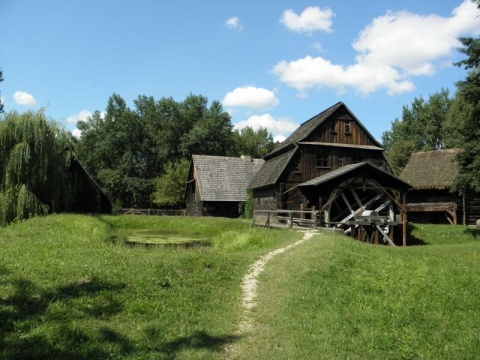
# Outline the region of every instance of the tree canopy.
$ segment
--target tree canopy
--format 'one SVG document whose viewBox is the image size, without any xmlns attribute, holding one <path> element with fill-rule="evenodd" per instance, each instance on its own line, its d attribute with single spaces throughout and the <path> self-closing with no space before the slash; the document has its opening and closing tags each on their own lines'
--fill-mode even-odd
<svg viewBox="0 0 480 360">
<path fill-rule="evenodd" d="M 157 101 L 153 97 L 139 96 L 134 102 L 134 109 L 129 109 L 119 94 L 113 94 L 109 99 L 104 115 L 98 111 L 85 121 L 80 121 L 76 126 L 83 132 L 76 146 L 78 156 L 102 186 L 112 192 L 117 206 L 134 207 L 151 207 L 156 179 L 164 173 L 168 163 L 175 163 L 185 159 L 189 160 L 192 154 L 227 155 L 232 143 L 232 126 L 230 117 L 218 101 L 213 101 L 209 107 L 207 97 L 190 94 L 184 101 L 178 102 L 170 98 L 163 98 Z"/>
<path fill-rule="evenodd" d="M 275 146 L 272 135 L 266 128 L 261 127 L 256 130 L 248 126 L 241 129 L 234 129 L 232 139 L 233 141 L 231 151 L 231 156 L 249 155 L 253 158 L 261 158 L 271 152 Z"/>
<path fill-rule="evenodd" d="M 464 191 L 470 190 L 480 191 L 480 89 L 480 37 L 476 38 L 466 38 L 464 37 L 459 39 L 463 46 L 459 51 L 467 57 L 455 64 L 458 66 L 463 66 L 467 71 L 467 75 L 465 79 L 457 83 L 457 95 L 459 99 L 460 108 L 464 117 L 460 134 L 463 151 L 459 154 L 457 159 L 460 166 L 460 173 L 454 186 L 455 190 Z M 477 3 L 480 9 L 480 0 Z"/>
<path fill-rule="evenodd" d="M 415 98 L 410 107 L 404 106 L 401 119 L 393 120 L 391 130 L 384 132 L 382 136 L 383 144 L 394 169 L 398 171 L 404 167 L 412 152 L 438 149 L 443 148 L 458 148 L 462 149 L 457 158 L 460 169 L 460 173 L 455 182 L 452 190 L 463 192 L 470 190 L 480 191 L 480 127 L 480 37 L 459 37 L 462 46 L 457 50 L 466 57 L 454 65 L 462 67 L 467 71 L 466 78 L 456 83 L 456 92 L 454 98 L 449 98 L 447 90 L 443 90 L 433 95 L 426 101 L 422 98 Z M 476 4 L 480 9 L 480 0 L 472 0 Z"/>
<path fill-rule="evenodd" d="M 22 114 L 14 111 L 7 113 L 0 123 L 0 225 L 4 225 L 14 220 L 21 220 L 36 215 L 42 215 L 59 209 L 65 206 L 67 199 L 65 190 L 67 186 L 65 179 L 66 161 L 63 151 L 69 139 L 68 133 L 55 122 L 46 118 L 45 113 L 41 110 L 37 112 L 30 111 Z"/>
<path fill-rule="evenodd" d="M 454 133 L 448 132 L 449 114 L 453 101 L 450 97 L 448 90 L 444 89 L 432 95 L 426 100 L 422 97 L 414 99 L 410 106 L 403 106 L 401 119 L 395 119 L 391 125 L 391 130 L 387 131 L 382 134 L 382 141 L 388 157 L 394 169 L 398 172 L 405 166 L 413 152 L 433 150 L 450 147 L 457 142 Z"/>
</svg>

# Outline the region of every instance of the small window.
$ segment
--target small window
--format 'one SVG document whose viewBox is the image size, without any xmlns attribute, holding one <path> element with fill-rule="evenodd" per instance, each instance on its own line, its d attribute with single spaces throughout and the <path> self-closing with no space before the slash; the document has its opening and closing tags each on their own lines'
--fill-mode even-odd
<svg viewBox="0 0 480 360">
<path fill-rule="evenodd" d="M 350 122 L 348 121 L 346 122 L 345 123 L 345 133 L 350 133 L 351 129 L 350 128 Z"/>
<path fill-rule="evenodd" d="M 317 155 L 316 158 L 316 167 L 319 168 L 328 168 L 329 166 L 328 156 L 322 155 Z"/>
<path fill-rule="evenodd" d="M 302 174 L 300 173 L 294 173 L 294 181 L 298 182 L 302 181 Z"/>
<path fill-rule="evenodd" d="M 330 125 L 330 130 L 332 133 L 336 133 L 336 123 L 337 122 L 333 121 L 332 122 Z"/>
</svg>

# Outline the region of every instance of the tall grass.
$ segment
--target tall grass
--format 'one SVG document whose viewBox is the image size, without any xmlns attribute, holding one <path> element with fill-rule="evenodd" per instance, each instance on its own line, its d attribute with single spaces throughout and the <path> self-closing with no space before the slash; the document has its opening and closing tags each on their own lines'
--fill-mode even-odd
<svg viewBox="0 0 480 360">
<path fill-rule="evenodd" d="M 464 227 L 441 227 L 427 226 L 429 234 L 422 231 L 423 226 L 416 226 L 417 237 L 438 245 L 397 248 L 369 245 L 339 237 L 335 239 L 322 234 L 287 255 L 275 258 L 260 280 L 258 306 L 254 314 L 256 329 L 238 343 L 240 358 L 253 359 L 477 359 L 480 346 L 480 241 Z M 445 234 L 436 242 L 431 235 L 436 232 Z"/>
<path fill-rule="evenodd" d="M 0 359 L 102 359 L 106 358 L 151 359 L 209 359 L 222 358 L 224 344 L 238 341 L 236 326 L 240 310 L 240 282 L 249 265 L 262 253 L 297 239 L 300 235 L 293 232 L 278 232 L 260 229 L 250 229 L 248 223 L 237 220 L 128 216 L 115 217 L 111 216 L 93 217 L 70 215 L 55 215 L 17 223 L 0 230 Z M 209 236 L 213 245 L 206 247 L 125 247 L 121 241 L 122 233 L 141 228 L 160 228 Z M 235 246 L 235 231 L 241 240 Z"/>
</svg>

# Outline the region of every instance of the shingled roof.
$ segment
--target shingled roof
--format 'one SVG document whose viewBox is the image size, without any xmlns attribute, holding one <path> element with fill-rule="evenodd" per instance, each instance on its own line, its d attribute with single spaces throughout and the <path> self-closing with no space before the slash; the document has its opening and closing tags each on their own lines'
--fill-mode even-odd
<svg viewBox="0 0 480 360">
<path fill-rule="evenodd" d="M 251 180 L 265 161 L 261 159 L 255 159 L 236 157 L 230 157 L 199 155 L 193 155 L 192 160 L 200 195 L 202 201 L 246 201 L 246 190 Z"/>
<path fill-rule="evenodd" d="M 396 189 L 407 189 L 411 187 L 406 181 L 367 162 L 358 163 L 346 165 L 316 178 L 310 180 L 298 185 L 300 187 L 313 187 L 333 182 L 337 184 L 343 181 L 347 178 L 359 176 L 359 174 L 363 174 L 366 172 L 383 186 L 387 188 L 392 187 Z"/>
<path fill-rule="evenodd" d="M 414 189 L 446 189 L 450 188 L 459 172 L 458 164 L 454 160 L 455 156 L 459 153 L 460 149 L 447 149 L 443 150 L 437 150 L 425 152 L 420 152 L 412 154 L 407 164 L 399 177 L 412 185 Z"/>
<path fill-rule="evenodd" d="M 281 154 L 280 155 L 265 162 L 259 171 L 255 175 L 250 183 L 249 188 L 258 188 L 270 185 L 275 184 L 278 179 L 282 173 L 297 149 L 297 147 L 292 149 Z"/>
<path fill-rule="evenodd" d="M 296 144 L 302 141 L 308 137 L 311 133 L 334 113 L 334 112 L 343 107 L 351 116 L 354 120 L 355 119 L 364 132 L 369 135 L 372 141 L 380 148 L 382 148 L 381 144 L 377 141 L 363 125 L 343 102 L 339 102 L 303 123 L 285 140 L 275 148 L 272 152 L 265 156 L 265 160 L 273 156 L 277 153 L 292 145 Z"/>
</svg>

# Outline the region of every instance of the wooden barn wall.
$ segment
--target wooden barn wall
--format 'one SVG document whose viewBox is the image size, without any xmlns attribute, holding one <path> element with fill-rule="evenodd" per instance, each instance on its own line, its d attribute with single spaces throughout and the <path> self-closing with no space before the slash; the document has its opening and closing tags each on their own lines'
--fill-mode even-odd
<svg viewBox="0 0 480 360">
<path fill-rule="evenodd" d="M 412 203 L 413 204 L 423 203 L 456 202 L 460 206 L 462 206 L 461 202 L 462 201 L 458 202 L 456 195 L 449 192 L 449 190 L 425 190 L 411 190 L 407 192 L 407 197 L 406 199 L 408 204 Z"/>
<path fill-rule="evenodd" d="M 209 202 L 205 201 L 203 204 L 203 216 L 213 216 L 224 217 L 237 218 L 240 216 L 239 209 L 239 202 L 227 202 L 213 201 Z"/>
<path fill-rule="evenodd" d="M 349 113 L 343 109 L 339 109 L 328 119 L 324 123 L 311 133 L 309 137 L 304 141 L 313 142 L 317 142 L 338 143 L 356 145 L 363 145 L 378 146 L 362 128 L 355 119 L 351 117 Z"/>
<path fill-rule="evenodd" d="M 255 210 L 274 210 L 282 207 L 277 201 L 277 196 L 278 192 L 275 186 L 266 188 L 256 189 L 253 190 L 253 199 L 254 203 L 253 205 Z"/>
<path fill-rule="evenodd" d="M 465 195 L 465 215 L 466 225 L 475 225 L 477 220 L 480 219 L 480 193 L 473 192 L 469 190 Z"/>
<path fill-rule="evenodd" d="M 386 171 L 388 167 L 381 151 L 362 149 L 344 148 L 324 146 L 306 145 L 302 145 L 300 149 L 287 167 L 285 174 L 286 179 L 284 181 L 288 189 L 301 183 L 325 174 L 346 165 L 366 161 Z M 317 157 L 325 157 L 329 160 L 326 166 L 317 166 Z"/>
<path fill-rule="evenodd" d="M 345 148 L 341 148 L 326 146 L 302 145 L 288 165 L 279 180 L 277 186 L 261 190 L 256 189 L 254 192 L 255 209 L 260 209 L 264 210 L 273 209 L 299 209 L 302 204 L 309 206 L 318 206 L 315 204 L 309 204 L 299 189 L 295 189 L 296 186 L 304 182 L 325 174 L 340 167 L 350 164 L 366 161 L 384 170 L 387 170 L 387 164 L 381 151 L 376 150 Z M 324 156 L 328 158 L 328 162 L 327 166 L 317 166 L 317 156 Z"/>
<path fill-rule="evenodd" d="M 203 203 L 204 202 L 200 201 L 191 200 L 186 203 L 186 215 L 189 216 L 203 216 Z"/>
</svg>

